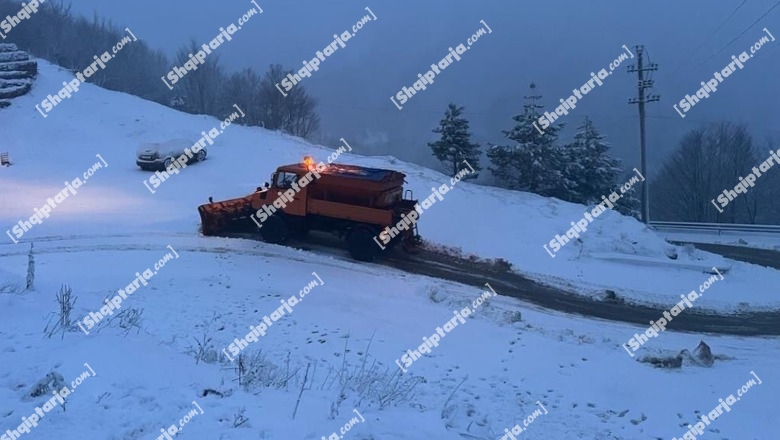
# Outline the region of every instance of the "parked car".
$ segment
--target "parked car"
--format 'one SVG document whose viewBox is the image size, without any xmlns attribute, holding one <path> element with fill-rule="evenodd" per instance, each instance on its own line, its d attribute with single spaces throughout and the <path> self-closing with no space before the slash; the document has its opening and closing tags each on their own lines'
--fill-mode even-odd
<svg viewBox="0 0 780 440">
<path fill-rule="evenodd" d="M 142 169 L 147 171 L 156 170 L 163 170 L 167 168 L 179 157 L 185 154 L 185 149 L 193 146 L 195 142 L 185 139 L 175 139 L 166 142 L 156 143 L 141 143 L 138 148 L 136 154 L 136 164 Z M 204 146 L 198 153 L 188 160 L 188 164 L 192 162 L 205 160 L 207 156 L 207 152 Z"/>
</svg>

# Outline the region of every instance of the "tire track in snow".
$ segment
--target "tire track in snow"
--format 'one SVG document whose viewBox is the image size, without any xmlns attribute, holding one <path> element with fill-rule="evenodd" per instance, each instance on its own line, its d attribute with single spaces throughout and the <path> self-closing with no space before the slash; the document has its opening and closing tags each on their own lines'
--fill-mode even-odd
<svg viewBox="0 0 780 440">
<path fill-rule="evenodd" d="M 442 279 L 481 288 L 489 281 L 501 295 L 513 297 L 544 309 L 587 317 L 634 324 L 646 329 L 648 322 L 662 315 L 664 308 L 626 303 L 619 304 L 602 301 L 541 284 L 515 273 L 497 270 L 493 265 L 427 251 L 414 255 L 395 253 L 369 264 L 353 262 L 333 240 L 311 234 L 305 243 L 293 242 L 291 247 L 264 244 L 259 238 L 242 234 L 231 238 L 215 238 L 183 233 L 150 233 L 142 238 L 166 237 L 172 240 L 190 241 L 189 245 L 178 243 L 176 249 L 186 252 L 218 253 L 292 260 L 297 262 L 364 272 L 374 265 L 380 265 L 408 273 Z M 667 326 L 667 330 L 700 333 L 710 333 L 747 336 L 780 336 L 780 311 L 762 311 L 726 315 L 703 309 L 686 310 L 685 319 L 676 319 Z M 37 239 L 36 253 L 45 254 L 109 251 L 155 251 L 161 248 L 158 240 L 153 244 L 139 244 L 138 234 L 112 234 L 108 235 L 78 235 Z M 134 243 L 119 243 L 99 244 L 91 243 L 50 246 L 48 244 L 66 241 L 99 240 L 113 240 L 128 239 Z M 9 245 L 0 249 L 0 257 L 27 255 L 28 250 L 26 246 Z M 15 250 L 3 252 L 11 246 Z"/>
</svg>

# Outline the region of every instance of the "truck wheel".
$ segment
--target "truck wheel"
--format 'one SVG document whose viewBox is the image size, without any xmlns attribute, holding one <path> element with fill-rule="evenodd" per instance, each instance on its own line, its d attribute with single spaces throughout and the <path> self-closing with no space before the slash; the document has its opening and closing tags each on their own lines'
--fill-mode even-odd
<svg viewBox="0 0 780 440">
<path fill-rule="evenodd" d="M 347 238 L 347 243 L 350 254 L 355 260 L 369 262 L 374 261 L 375 257 L 380 249 L 374 241 L 373 239 L 375 235 L 369 228 L 359 227 L 351 231 Z"/>
<path fill-rule="evenodd" d="M 289 236 L 289 229 L 284 219 L 280 215 L 275 215 L 270 217 L 263 223 L 263 227 L 259 229 L 260 234 L 264 241 L 273 244 L 282 244 L 286 242 Z"/>
</svg>

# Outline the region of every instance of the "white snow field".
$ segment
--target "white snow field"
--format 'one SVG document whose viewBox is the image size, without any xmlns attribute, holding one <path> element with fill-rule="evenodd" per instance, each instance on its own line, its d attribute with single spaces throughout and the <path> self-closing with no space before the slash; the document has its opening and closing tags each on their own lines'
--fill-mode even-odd
<svg viewBox="0 0 780 440">
<path fill-rule="evenodd" d="M 209 149 L 209 160 L 191 165 L 150 192 L 142 182 L 152 175 L 135 167 L 134 154 L 138 143 L 193 137 L 220 124 L 215 118 L 188 115 L 127 95 L 87 85 L 43 118 L 33 107 L 58 89 L 70 74 L 39 59 L 40 73 L 33 90 L 0 113 L 0 151 L 10 150 L 14 166 L 0 169 L 0 225 L 9 230 L 99 161 L 98 153 L 107 163 L 15 244 L 7 234 L 0 248 L 0 314 L 0 434 L 16 429 L 52 396 L 25 397 L 51 371 L 68 385 L 90 368 L 95 372 L 20 438 L 151 440 L 186 416 L 191 418 L 176 439 L 495 439 L 543 406 L 544 410 L 516 438 L 537 439 L 678 439 L 731 394 L 741 399 L 706 426 L 703 438 L 764 439 L 776 437 L 777 424 L 771 405 L 780 388 L 780 347 L 776 340 L 662 332 L 631 358 L 621 346 L 646 328 L 550 312 L 508 297 L 492 297 L 401 374 L 396 361 L 482 294 L 479 289 L 396 271 L 386 267 L 247 240 L 198 237 L 197 206 L 211 196 L 216 200 L 244 195 L 265 182 L 278 165 L 296 162 L 309 153 L 321 161 L 333 151 L 260 129 L 230 125 Z M 777 271 L 678 248 L 676 262 L 665 257 L 671 247 L 635 220 L 607 211 L 581 236 L 583 244 L 569 243 L 552 259 L 541 246 L 582 217 L 585 207 L 536 196 L 461 182 L 421 216 L 420 232 L 428 242 L 485 258 L 504 258 L 526 276 L 596 296 L 608 288 L 629 299 L 671 306 L 710 277 L 701 270 L 714 266 L 730 268 L 693 306 L 726 311 L 741 307 L 770 308 L 777 305 Z M 98 310 L 147 268 L 159 272 L 120 303 L 120 308 L 86 333 L 79 329 L 46 337 L 43 332 L 58 307 L 54 295 L 67 283 L 77 298 L 72 322 Z M 280 300 L 295 295 L 317 277 L 324 281 L 241 352 L 256 357 L 241 374 L 221 352 L 280 306 Z M 442 174 L 388 157 L 367 157 L 345 154 L 338 161 L 402 171 L 418 199 L 450 180 Z M 720 358 L 709 368 L 684 359 L 682 369 L 660 369 L 637 361 L 641 355 L 675 356 L 683 349 L 693 350 L 702 338 Z M 24 291 L 30 241 L 35 243 L 35 290 Z M 179 254 L 160 268 L 152 266 L 172 250 Z M 736 391 L 755 376 L 761 379 L 739 397 Z M 643 264 L 609 262 L 612 258 L 643 259 Z M 347 433 L 339 428 L 355 423 Z"/>
<path fill-rule="evenodd" d="M 68 398 L 65 412 L 59 408 L 43 417 L 28 438 L 58 438 L 153 439 L 189 412 L 195 400 L 203 409 L 176 438 L 217 439 L 319 439 L 328 436 L 359 413 L 366 419 L 343 436 L 348 439 L 495 439 L 533 413 L 539 400 L 546 410 L 518 438 L 647 439 L 681 437 L 700 412 L 706 414 L 756 375 L 761 379 L 728 413 L 710 424 L 708 438 L 773 438 L 776 425 L 771 404 L 780 388 L 780 349 L 774 340 L 704 336 L 714 353 L 733 357 L 706 368 L 686 361 L 681 370 L 658 369 L 636 361 L 643 354 L 677 354 L 682 348 L 695 349 L 700 336 L 665 332 L 647 342 L 634 359 L 620 346 L 643 328 L 584 319 L 538 309 L 511 298 L 492 296 L 402 374 L 395 362 L 409 349 L 415 349 L 440 326 L 482 294 L 478 289 L 403 273 L 390 269 L 244 240 L 151 235 L 40 242 L 36 247 L 36 291 L 0 295 L 3 320 L 0 348 L 4 362 L 0 363 L 0 428 L 13 429 L 48 398 L 23 399 L 34 383 L 55 370 L 69 383 L 90 366 L 97 375 L 86 379 Z M 69 283 L 77 297 L 74 320 L 98 311 L 107 299 L 172 250 L 180 256 L 169 260 L 147 284 L 126 297 L 119 310 L 142 309 L 140 327 L 121 328 L 121 318 L 91 328 L 45 338 L 42 331 L 57 306 L 54 298 L 62 283 Z M 266 355 L 249 389 L 238 387 L 236 367 L 220 353 L 236 338 L 242 338 L 288 298 L 318 278 L 324 281 L 242 352 Z M 5 247 L 0 257 L 4 277 L 23 281 L 28 261 L 24 246 Z M 204 336 L 211 339 L 203 360 L 197 361 L 193 351 Z M 307 363 L 311 368 L 296 416 L 292 419 Z M 286 376 L 296 374 L 286 388 L 260 385 Z M 417 376 L 424 378 L 405 399 L 402 386 Z M 343 392 L 336 376 L 346 361 L 345 376 L 353 376 Z M 234 417 L 243 407 L 250 422 L 234 428 Z M 393 373 L 404 383 L 388 385 Z M 224 394 L 202 395 L 207 388 Z"/>
</svg>

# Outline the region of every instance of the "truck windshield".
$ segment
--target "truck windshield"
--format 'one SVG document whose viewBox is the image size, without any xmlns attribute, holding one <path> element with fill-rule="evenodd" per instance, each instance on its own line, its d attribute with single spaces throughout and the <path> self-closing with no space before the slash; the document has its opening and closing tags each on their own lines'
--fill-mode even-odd
<svg viewBox="0 0 780 440">
<path fill-rule="evenodd" d="M 297 182 L 298 178 L 296 174 L 290 173 L 280 172 L 277 176 L 276 183 L 275 181 L 275 186 L 281 189 L 286 189 L 291 188 L 293 183 Z"/>
</svg>

